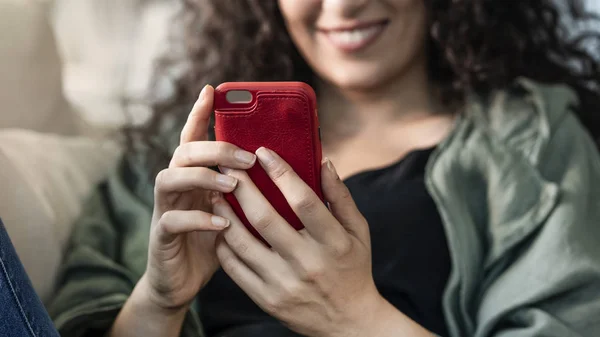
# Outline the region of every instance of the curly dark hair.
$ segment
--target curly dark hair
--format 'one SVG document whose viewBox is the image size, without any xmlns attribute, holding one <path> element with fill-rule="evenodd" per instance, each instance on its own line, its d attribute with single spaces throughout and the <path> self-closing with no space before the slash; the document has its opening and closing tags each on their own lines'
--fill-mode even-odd
<svg viewBox="0 0 600 337">
<path fill-rule="evenodd" d="M 559 83 L 568 85 L 576 91 L 579 97 L 579 106 L 575 107 L 578 117 L 596 139 L 600 138 L 600 116 L 593 110 L 600 109 L 600 34 L 590 27 L 600 21 L 599 17 L 586 10 L 582 0 L 506 0 L 422 0 L 427 2 L 429 13 L 429 49 L 428 60 L 430 77 L 438 86 L 445 104 L 462 104 L 468 92 L 485 92 L 506 87 L 518 77 L 526 77 L 542 83 Z M 276 0 L 182 0 L 183 6 L 177 25 L 184 25 L 183 38 L 185 71 L 179 71 L 184 75 L 171 78 L 175 90 L 169 98 L 156 103 L 151 120 L 146 125 L 126 130 L 131 144 L 138 139 L 150 149 L 153 165 L 164 166 L 171 156 L 171 150 L 154 138 L 168 117 L 183 121 L 204 84 L 217 84 L 227 81 L 272 81 L 295 80 L 311 83 L 313 76 L 312 70 L 300 56 L 288 34 Z M 166 58 L 159 66 L 161 77 L 175 66 L 181 66 L 181 59 Z"/>
</svg>

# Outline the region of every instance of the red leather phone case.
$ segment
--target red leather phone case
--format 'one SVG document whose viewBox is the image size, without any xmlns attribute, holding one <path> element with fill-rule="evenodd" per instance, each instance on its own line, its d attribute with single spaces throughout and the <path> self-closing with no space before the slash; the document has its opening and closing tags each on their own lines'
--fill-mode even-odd
<svg viewBox="0 0 600 337">
<path fill-rule="evenodd" d="M 309 85 L 299 82 L 233 82 L 222 84 L 216 88 L 214 105 L 215 113 L 215 132 L 216 140 L 230 142 L 243 149 L 254 153 L 261 146 L 271 149 L 281 156 L 316 193 L 322 199 L 320 172 L 322 156 L 316 105 L 316 95 Z M 248 171 L 249 176 L 280 215 L 284 217 L 296 230 L 304 227 L 291 208 L 283 195 L 258 163 Z M 232 193 L 225 196 L 244 225 L 257 237 L 263 240 L 248 221 Z M 247 103 L 229 103 L 226 97 L 227 92 L 232 90 L 243 90 L 252 93 L 252 100 Z"/>
</svg>

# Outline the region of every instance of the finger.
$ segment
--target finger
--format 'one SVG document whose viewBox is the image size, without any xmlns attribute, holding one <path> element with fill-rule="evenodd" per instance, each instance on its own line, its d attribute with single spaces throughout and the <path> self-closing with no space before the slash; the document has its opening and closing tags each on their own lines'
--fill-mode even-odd
<svg viewBox="0 0 600 337">
<path fill-rule="evenodd" d="M 281 157 L 271 150 L 261 147 L 256 152 L 260 164 L 285 197 L 291 207 L 302 222 L 310 235 L 319 242 L 330 244 L 344 239 L 347 234 L 345 230 L 327 208 L 323 202 L 317 195 L 296 173 Z"/>
<path fill-rule="evenodd" d="M 241 149 L 231 143 L 218 141 L 200 141 L 185 143 L 179 146 L 175 151 L 171 160 L 170 167 L 206 166 L 207 167 L 220 165 L 233 168 L 242 169 L 248 169 L 252 167 L 256 160 L 256 156 L 252 153 Z"/>
<path fill-rule="evenodd" d="M 240 205 L 246 217 L 250 223 L 257 231 L 272 247 L 276 251 L 284 258 L 293 258 L 295 253 L 302 250 L 304 240 L 298 232 L 286 221 L 282 218 L 258 189 L 245 171 L 234 170 L 227 168 L 221 167 L 222 172 L 238 179 L 238 184 L 233 193 Z"/>
<path fill-rule="evenodd" d="M 235 178 L 214 171 L 205 167 L 176 167 L 163 170 L 157 176 L 155 184 L 155 191 L 157 196 L 165 193 L 178 192 L 184 192 L 196 189 L 205 189 L 228 193 L 234 190 L 238 182 Z"/>
<path fill-rule="evenodd" d="M 259 301 L 262 294 L 266 294 L 268 290 L 266 283 L 240 259 L 228 245 L 226 241 L 220 236 L 218 236 L 216 244 L 216 253 L 222 268 L 233 281 L 255 302 Z"/>
<path fill-rule="evenodd" d="M 236 215 L 230 205 L 222 197 L 220 199 L 213 201 L 213 210 L 214 214 L 223 218 L 229 219 L 231 224 L 227 231 L 223 231 L 223 236 L 227 244 L 242 261 L 252 270 L 264 280 L 271 278 L 272 273 L 281 258 L 281 257 L 267 247 L 250 233 L 245 227 L 241 221 Z"/>
<path fill-rule="evenodd" d="M 180 234 L 197 231 L 220 231 L 226 228 L 230 225 L 230 221 L 228 219 L 201 211 L 196 210 L 192 211 L 173 210 L 164 213 L 161 217 L 158 223 L 159 233 L 159 239 L 164 243 L 168 243 L 176 236 Z"/>
<path fill-rule="evenodd" d="M 180 137 L 180 144 L 182 144 L 193 141 L 208 140 L 208 127 L 213 106 L 214 96 L 214 90 L 212 86 L 206 85 L 202 90 L 197 101 L 195 103 L 182 130 Z"/>
<path fill-rule="evenodd" d="M 369 237 L 369 229 L 365 219 L 356 206 L 350 192 L 338 175 L 331 161 L 326 158 L 322 164 L 321 177 L 322 188 L 325 198 L 329 203 L 332 214 L 347 231 L 363 241 Z"/>
</svg>

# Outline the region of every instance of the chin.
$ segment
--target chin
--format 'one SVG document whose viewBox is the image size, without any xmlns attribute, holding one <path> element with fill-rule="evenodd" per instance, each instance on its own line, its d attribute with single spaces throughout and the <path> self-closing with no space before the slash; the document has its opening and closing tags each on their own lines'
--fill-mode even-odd
<svg viewBox="0 0 600 337">
<path fill-rule="evenodd" d="M 386 73 L 380 69 L 355 69 L 341 68 L 339 69 L 330 69 L 326 74 L 322 74 L 322 77 L 330 83 L 342 90 L 359 91 L 371 91 L 376 90 L 388 82 L 389 72 Z"/>
</svg>

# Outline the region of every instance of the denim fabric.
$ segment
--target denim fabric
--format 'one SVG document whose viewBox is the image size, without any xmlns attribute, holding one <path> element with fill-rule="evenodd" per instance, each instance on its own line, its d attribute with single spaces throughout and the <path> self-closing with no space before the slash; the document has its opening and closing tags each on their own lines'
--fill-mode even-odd
<svg viewBox="0 0 600 337">
<path fill-rule="evenodd" d="M 54 326 L 41 301 L 35 292 L 27 275 L 19 259 L 3 224 L 0 219 L 0 336 L 5 337 L 22 337 L 29 336 L 42 337 L 59 336 Z"/>
</svg>

